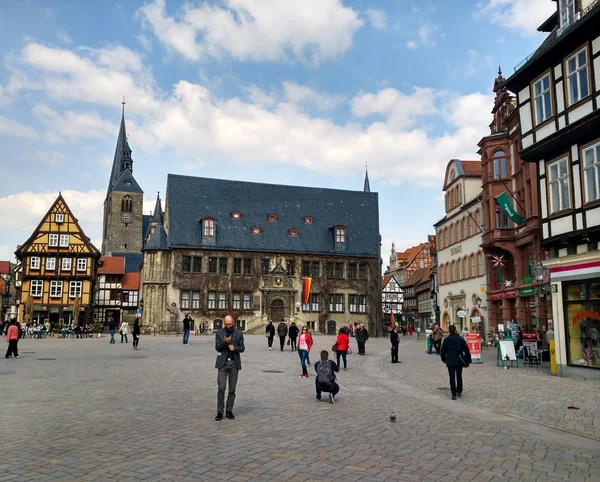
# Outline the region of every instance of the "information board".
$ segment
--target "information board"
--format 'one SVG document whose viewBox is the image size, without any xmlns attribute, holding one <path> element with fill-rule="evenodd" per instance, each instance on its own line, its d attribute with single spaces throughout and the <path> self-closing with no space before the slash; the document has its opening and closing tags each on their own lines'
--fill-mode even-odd
<svg viewBox="0 0 600 482">
<path fill-rule="evenodd" d="M 478 333 L 466 333 L 465 338 L 473 361 L 478 360 L 476 361 L 481 361 L 481 339 Z"/>
<path fill-rule="evenodd" d="M 524 339 L 523 342 L 523 347 L 527 349 L 529 356 L 537 359 L 539 356 L 538 351 L 537 340 L 535 339 Z"/>
<path fill-rule="evenodd" d="M 513 341 L 510 339 L 506 339 L 504 340 L 499 340 L 498 344 L 497 359 L 497 364 L 498 366 L 502 365 L 504 367 L 505 363 L 510 363 L 511 367 L 515 361 L 518 368 L 518 359 L 517 359 Z"/>
</svg>

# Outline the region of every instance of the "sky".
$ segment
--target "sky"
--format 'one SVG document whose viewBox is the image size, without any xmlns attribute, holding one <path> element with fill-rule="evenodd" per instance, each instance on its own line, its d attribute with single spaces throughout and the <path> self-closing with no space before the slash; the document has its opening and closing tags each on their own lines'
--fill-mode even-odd
<svg viewBox="0 0 600 482">
<path fill-rule="evenodd" d="M 545 38 L 535 29 L 557 8 L 552 0 L 206 0 L 186 2 L 167 0 L 135 1 L 23 0 L 19 2 L 0 2 L 0 260 L 13 260 L 16 247 L 27 240 L 60 191 L 94 245 L 101 247 L 102 210 L 120 122 L 123 96 L 129 144 L 133 152 L 135 178 L 145 192 L 145 214 L 153 209 L 157 192 L 165 193 L 167 173 L 362 191 L 366 165 L 372 191 L 379 192 L 382 256 L 387 263 L 392 241 L 400 251 L 427 240 L 435 222 L 444 216 L 442 185 L 446 164 L 452 159 L 477 159 L 477 142 L 489 132 L 493 102 L 492 85 L 500 65 L 506 78 Z"/>
</svg>

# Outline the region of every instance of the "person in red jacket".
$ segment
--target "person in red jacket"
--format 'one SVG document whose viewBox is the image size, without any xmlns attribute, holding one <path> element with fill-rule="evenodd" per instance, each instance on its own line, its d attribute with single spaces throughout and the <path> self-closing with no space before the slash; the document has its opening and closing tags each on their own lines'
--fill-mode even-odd
<svg viewBox="0 0 600 482">
<path fill-rule="evenodd" d="M 8 343 L 8 348 L 5 357 L 7 359 L 14 355 L 14 358 L 18 359 L 19 357 L 18 350 L 19 332 L 18 328 L 16 324 L 16 320 L 12 319 L 7 330 L 6 340 Z"/>
<path fill-rule="evenodd" d="M 303 326 L 298 341 L 298 351 L 302 368 L 302 374 L 298 377 L 303 378 L 308 378 L 307 361 L 309 351 L 312 347 L 313 343 L 312 337 L 308 330 L 307 326 Z"/>
<path fill-rule="evenodd" d="M 342 327 L 339 331 L 335 344 L 336 348 L 337 365 L 340 366 L 340 358 L 342 358 L 344 366 L 344 371 L 348 370 L 347 369 L 347 353 L 349 346 L 349 341 L 348 328 Z"/>
</svg>

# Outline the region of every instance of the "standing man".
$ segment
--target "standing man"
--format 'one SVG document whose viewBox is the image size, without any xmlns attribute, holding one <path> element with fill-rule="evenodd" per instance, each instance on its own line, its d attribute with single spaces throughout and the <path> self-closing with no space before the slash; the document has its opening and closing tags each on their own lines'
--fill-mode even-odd
<svg viewBox="0 0 600 482">
<path fill-rule="evenodd" d="M 369 334 L 363 323 L 359 323 L 355 336 L 357 341 L 358 349 L 358 354 L 364 356 L 365 354 L 365 343 L 369 338 Z"/>
<path fill-rule="evenodd" d="M 224 409 L 227 418 L 233 420 L 235 418 L 232 412 L 235 400 L 235 393 L 238 377 L 238 373 L 241 369 L 241 360 L 240 353 L 245 352 L 244 340 L 242 331 L 237 329 L 232 315 L 227 315 L 224 320 L 224 327 L 218 330 L 215 336 L 215 348 L 218 353 L 215 366 L 218 370 L 218 376 L 217 380 L 218 384 L 217 409 L 216 421 L 222 421 Z M 228 382 L 229 389 L 226 407 L 225 406 L 225 391 Z"/>
<path fill-rule="evenodd" d="M 398 328 L 399 327 L 395 326 L 390 334 L 391 348 L 391 363 L 400 363 L 399 359 L 398 361 L 399 341 Z"/>
<path fill-rule="evenodd" d="M 471 363 L 471 355 L 466 341 L 458 334 L 455 325 L 449 326 L 449 336 L 445 339 L 441 348 L 441 361 L 445 363 L 447 367 L 449 375 L 452 400 L 456 400 L 457 396 L 461 397 L 463 390 L 463 385 L 462 372 L 464 367 Z"/>
<path fill-rule="evenodd" d="M 273 341 L 275 334 L 275 328 L 271 320 L 270 319 L 267 325 L 265 330 L 266 336 L 268 340 L 268 347 L 270 351 L 272 351 L 272 347 Z"/>
<path fill-rule="evenodd" d="M 115 319 L 111 317 L 110 319 L 109 317 L 109 332 L 111 337 L 110 342 L 112 344 L 116 343 L 115 342 L 114 336 L 116 331 L 116 324 L 114 320 Z"/>
<path fill-rule="evenodd" d="M 187 313 L 184 318 L 183 323 L 183 344 L 185 345 L 189 345 L 189 337 L 191 328 L 191 324 L 192 320 L 189 314 L 190 313 Z"/>
<path fill-rule="evenodd" d="M 283 319 L 278 326 L 277 330 L 279 338 L 280 338 L 280 348 L 282 352 L 284 350 L 285 340 L 287 336 L 288 332 L 288 328 L 287 325 Z"/>
</svg>

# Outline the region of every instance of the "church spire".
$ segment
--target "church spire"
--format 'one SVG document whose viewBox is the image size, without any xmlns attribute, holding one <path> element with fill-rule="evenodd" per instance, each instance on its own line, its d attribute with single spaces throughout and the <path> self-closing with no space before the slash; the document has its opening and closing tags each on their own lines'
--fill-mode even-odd
<svg viewBox="0 0 600 482">
<path fill-rule="evenodd" d="M 155 206 L 151 220 L 151 223 L 162 224 L 163 220 L 163 214 L 161 201 L 160 196 L 160 192 L 158 192 Z"/>
<path fill-rule="evenodd" d="M 365 165 L 365 177 L 363 191 L 365 192 L 369 192 L 370 194 L 370 185 L 369 181 L 367 165 Z"/>
<path fill-rule="evenodd" d="M 122 106 L 122 115 L 113 164 L 109 182 L 107 196 L 125 171 L 133 172 L 133 160 L 131 156 L 132 151 L 129 146 L 126 131 L 125 121 L 124 116 L 125 100 L 123 97 Z"/>
</svg>

